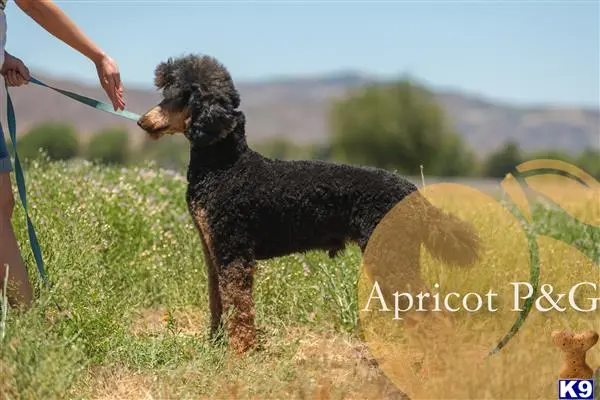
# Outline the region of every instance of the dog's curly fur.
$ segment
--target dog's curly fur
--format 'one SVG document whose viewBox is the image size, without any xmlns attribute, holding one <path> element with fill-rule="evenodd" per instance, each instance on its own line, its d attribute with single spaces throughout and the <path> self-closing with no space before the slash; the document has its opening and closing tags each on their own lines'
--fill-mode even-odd
<svg viewBox="0 0 600 400">
<path fill-rule="evenodd" d="M 162 63 L 156 68 L 155 85 L 162 90 L 163 101 L 140 118 L 138 125 L 153 137 L 183 132 L 191 144 L 187 197 L 189 210 L 201 237 L 208 273 L 212 332 L 218 328 L 222 314 L 234 306 L 234 312 L 227 325 L 231 345 L 240 353 L 255 345 L 254 310 L 252 296 L 253 274 L 256 261 L 316 249 L 326 250 L 332 258 L 350 242 L 355 242 L 364 251 L 371 234 L 384 215 L 406 196 L 417 191 L 417 187 L 406 179 L 385 170 L 315 161 L 285 161 L 266 158 L 248 147 L 245 135 L 245 115 L 239 110 L 240 97 L 226 68 L 210 56 L 188 55 Z M 434 256 L 452 264 L 467 265 L 476 261 L 478 240 L 471 226 L 435 208 L 420 195 L 419 205 L 414 214 L 413 247 L 417 253 L 422 242 Z M 455 241 L 456 246 L 448 246 L 449 241 Z"/>
</svg>

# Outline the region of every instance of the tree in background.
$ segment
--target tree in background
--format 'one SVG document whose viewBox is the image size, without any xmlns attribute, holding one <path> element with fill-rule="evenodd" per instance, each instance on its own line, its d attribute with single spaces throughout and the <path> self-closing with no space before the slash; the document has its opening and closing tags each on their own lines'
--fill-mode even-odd
<svg viewBox="0 0 600 400">
<path fill-rule="evenodd" d="M 427 174 L 440 176 L 463 175 L 472 175 L 475 163 L 474 155 L 468 150 L 462 139 L 450 126 L 442 109 L 438 104 L 434 95 L 411 79 L 406 78 L 390 84 L 376 84 L 368 86 L 334 104 L 332 109 L 331 120 L 333 132 L 331 148 L 333 158 L 342 162 L 365 165 L 397 170 L 402 173 L 416 175 L 420 173 L 420 166 L 423 165 Z"/>
<path fill-rule="evenodd" d="M 60 123 L 46 123 L 35 126 L 18 141 L 19 154 L 22 159 L 37 159 L 40 155 L 40 149 L 52 160 L 67 160 L 76 157 L 79 151 L 79 147 L 78 136 L 75 130 L 71 125 Z"/>
<path fill-rule="evenodd" d="M 87 153 L 86 155 L 89 160 L 109 165 L 114 164 L 118 164 L 123 165 L 127 163 L 129 158 L 129 136 L 126 130 L 122 129 L 114 128 L 98 132 L 88 144 Z"/>
<path fill-rule="evenodd" d="M 582 152 L 579 156 L 576 161 L 576 165 L 578 166 L 597 179 L 600 179 L 600 150 L 593 149 L 589 149 Z"/>
<path fill-rule="evenodd" d="M 275 138 L 265 139 L 260 141 L 253 145 L 256 151 L 267 157 L 277 159 L 286 160 L 306 157 L 308 153 L 299 145 L 283 137 L 273 137 Z"/>
<path fill-rule="evenodd" d="M 443 177 L 459 176 L 463 177 L 478 176 L 480 172 L 480 166 L 474 151 L 466 145 L 462 137 L 457 134 L 452 134 L 446 136 L 441 147 L 442 149 L 441 159 L 445 161 L 444 165 L 438 170 L 437 175 Z M 426 173 L 429 171 L 425 168 Z"/>
<path fill-rule="evenodd" d="M 540 150 L 527 154 L 527 160 L 544 159 L 557 160 L 566 162 L 572 164 L 576 164 L 576 159 L 573 155 L 561 150 L 555 149 L 547 149 L 543 150 Z"/>
<path fill-rule="evenodd" d="M 310 153 L 310 159 L 315 160 L 328 161 L 332 159 L 332 148 L 331 143 L 320 143 L 312 146 Z"/>
<path fill-rule="evenodd" d="M 271 158 L 283 160 L 293 160 L 312 159 L 327 160 L 330 156 L 329 144 L 314 143 L 308 144 L 298 144 L 284 137 L 273 137 L 275 138 L 265 139 L 251 145 L 251 147 L 264 156 Z"/>
<path fill-rule="evenodd" d="M 487 177 L 503 178 L 517 166 L 525 160 L 525 159 L 516 143 L 510 141 L 505 143 L 502 147 L 489 155 L 485 161 L 483 167 L 483 175 Z"/>
</svg>

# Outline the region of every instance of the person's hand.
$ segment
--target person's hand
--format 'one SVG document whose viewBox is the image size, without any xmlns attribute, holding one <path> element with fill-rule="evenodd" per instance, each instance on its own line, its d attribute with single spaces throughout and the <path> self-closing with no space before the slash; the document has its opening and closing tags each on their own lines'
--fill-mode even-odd
<svg viewBox="0 0 600 400">
<path fill-rule="evenodd" d="M 108 55 L 103 55 L 96 63 L 96 67 L 99 79 L 102 86 L 113 105 L 115 111 L 120 110 L 124 110 L 125 106 L 125 102 L 123 96 L 123 87 L 120 79 L 120 75 L 118 67 L 115 61 L 111 59 Z"/>
<path fill-rule="evenodd" d="M 4 77 L 7 83 L 7 85 L 11 87 L 20 86 L 27 84 L 30 78 L 30 73 L 28 69 L 22 61 L 18 58 L 13 56 L 6 52 L 5 53 L 5 60 L 0 72 Z"/>
</svg>

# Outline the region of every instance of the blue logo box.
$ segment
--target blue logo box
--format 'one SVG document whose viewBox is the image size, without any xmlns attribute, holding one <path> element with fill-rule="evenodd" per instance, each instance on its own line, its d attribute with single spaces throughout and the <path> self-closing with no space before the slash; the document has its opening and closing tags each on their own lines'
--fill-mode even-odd
<svg viewBox="0 0 600 400">
<path fill-rule="evenodd" d="M 567 379 L 558 381 L 558 400 L 594 400 L 594 383 L 593 379 L 589 379 L 585 380 L 581 379 Z"/>
</svg>

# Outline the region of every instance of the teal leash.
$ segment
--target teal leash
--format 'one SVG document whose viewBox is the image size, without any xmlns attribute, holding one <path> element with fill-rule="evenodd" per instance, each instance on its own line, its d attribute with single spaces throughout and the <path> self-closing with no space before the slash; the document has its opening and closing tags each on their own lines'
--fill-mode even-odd
<svg viewBox="0 0 600 400">
<path fill-rule="evenodd" d="M 115 111 L 113 107 L 107 104 L 91 98 L 84 96 L 80 95 L 76 93 L 64 90 L 48 85 L 37 79 L 31 76 L 30 82 L 48 88 L 64 95 L 72 99 L 96 109 L 118 116 L 124 118 L 135 121 L 139 120 L 140 115 L 131 112 L 126 110 L 120 111 Z"/>
<path fill-rule="evenodd" d="M 17 150 L 16 123 L 16 118 L 11 98 L 7 87 L 7 118 L 9 134 L 13 145 L 14 155 L 16 181 L 19 194 L 26 218 L 29 240 L 36 264 L 38 272 L 42 280 L 49 290 L 52 286 L 45 270 L 41 247 L 38 240 L 34 225 L 29 214 L 26 190 L 25 178 Z M 94 99 L 48 85 L 35 78 L 31 77 L 30 82 L 51 89 L 76 101 L 96 109 L 128 119 L 137 121 L 141 116 L 126 110 L 120 111 L 115 111 L 113 107 L 107 104 Z M 61 311 L 60 305 L 56 304 L 57 308 Z"/>
</svg>

